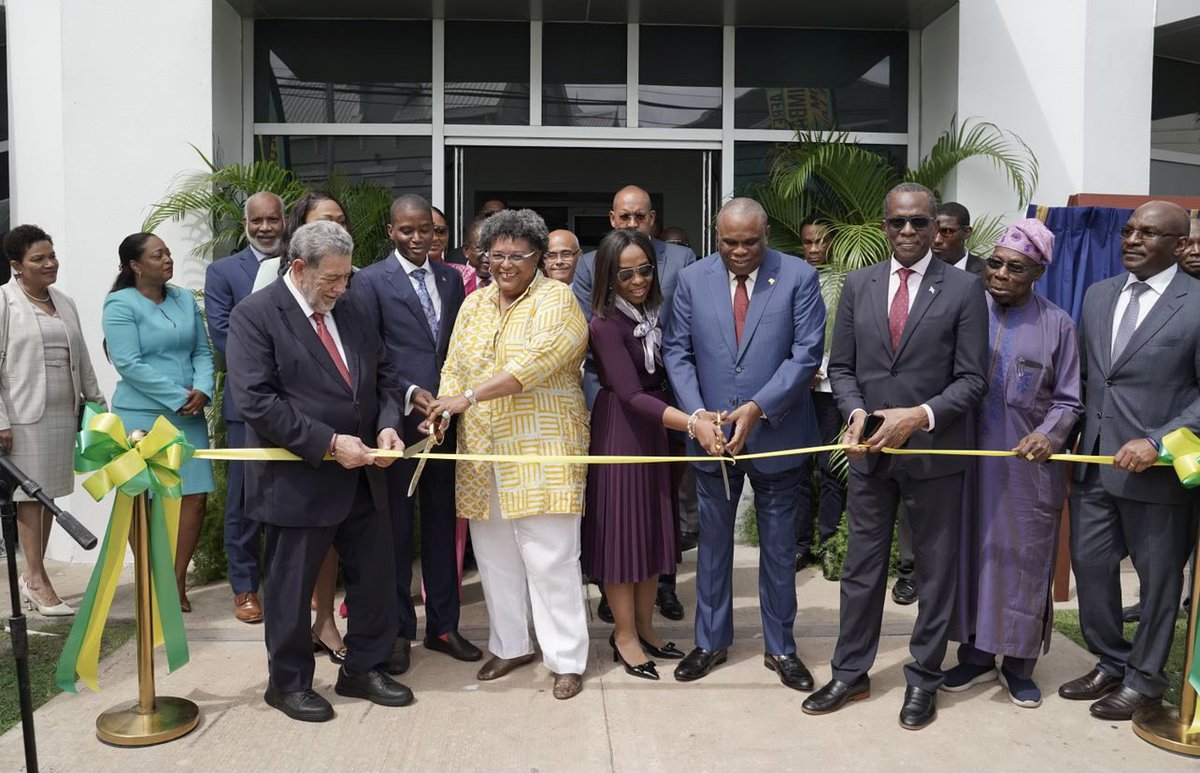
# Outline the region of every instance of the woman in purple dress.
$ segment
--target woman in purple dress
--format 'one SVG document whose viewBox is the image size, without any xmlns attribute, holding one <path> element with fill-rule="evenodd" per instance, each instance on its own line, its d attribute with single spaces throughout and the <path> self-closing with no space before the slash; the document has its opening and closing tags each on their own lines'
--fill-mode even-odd
<svg viewBox="0 0 1200 773">
<path fill-rule="evenodd" d="M 662 301 L 654 248 L 649 238 L 635 231 L 618 229 L 603 239 L 596 254 L 590 344 L 602 388 L 591 415 L 591 455 L 668 455 L 667 429 L 687 431 L 710 453 L 720 453 L 723 441 L 714 412 L 700 411 L 690 416 L 668 404 L 668 383 L 660 351 L 659 309 Z M 656 680 L 660 677 L 646 653 L 667 659 L 683 658 L 683 652 L 655 632 L 652 620 L 658 574 L 674 572 L 677 558 L 675 504 L 670 465 L 662 463 L 595 465 L 589 469 L 582 535 L 583 573 L 603 584 L 616 624 L 610 643 L 615 657 L 631 675 Z"/>
</svg>

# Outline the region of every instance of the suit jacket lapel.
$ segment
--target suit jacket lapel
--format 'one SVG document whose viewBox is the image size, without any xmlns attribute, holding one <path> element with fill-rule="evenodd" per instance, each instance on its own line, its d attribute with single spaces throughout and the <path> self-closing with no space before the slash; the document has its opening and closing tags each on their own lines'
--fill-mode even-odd
<svg viewBox="0 0 1200 773">
<path fill-rule="evenodd" d="M 764 310 L 772 295 L 779 270 L 779 254 L 772 250 L 768 250 L 758 272 L 749 305 L 741 342 L 737 356 L 737 362 L 743 357 L 758 325 L 761 320 Z"/>
<path fill-rule="evenodd" d="M 399 298 L 410 310 L 416 317 L 426 337 L 436 346 L 437 342 L 433 340 L 433 334 L 411 280 L 394 256 L 394 254 L 390 254 L 384 259 L 388 261 L 387 268 L 388 277 Z"/>
<path fill-rule="evenodd" d="M 452 316 L 450 307 L 451 283 L 456 281 L 461 284 L 462 280 L 457 271 L 450 267 L 429 262 L 438 269 L 434 271 L 440 298 L 441 312 L 439 319 L 439 335 L 436 344 L 436 352 L 440 353 L 448 349 L 449 338 L 452 331 L 452 325 L 446 323 Z"/>
<path fill-rule="evenodd" d="M 240 267 L 248 278 L 251 286 L 257 277 L 258 270 L 260 265 L 255 255 L 248 246 L 243 252 L 239 260 Z"/>
<path fill-rule="evenodd" d="M 1100 328 L 1100 337 L 1097 342 L 1100 349 L 1100 360 L 1106 375 L 1112 371 L 1111 357 L 1115 307 L 1123 286 L 1124 276 L 1123 274 L 1121 284 L 1110 282 L 1104 287 L 1109 296 L 1099 305 L 1103 312 L 1103 318 L 1099 320 Z"/>
<path fill-rule="evenodd" d="M 353 393 L 357 395 L 360 390 L 360 379 L 362 374 L 361 347 L 363 336 L 356 323 L 356 319 L 345 302 L 334 306 L 333 316 L 338 328 L 339 335 L 346 358 L 346 365 L 350 375 Z"/>
<path fill-rule="evenodd" d="M 712 294 L 712 302 L 718 318 L 718 326 L 722 333 L 722 337 L 732 358 L 737 359 L 738 353 L 733 317 L 732 301 L 728 273 L 723 262 L 719 259 L 713 263 L 709 273 L 709 287 Z M 699 308 L 693 312 L 704 313 Z"/>
<path fill-rule="evenodd" d="M 888 286 L 890 278 L 890 258 L 887 262 L 878 264 L 879 269 L 872 272 L 868 293 L 867 304 L 870 308 L 869 312 L 876 320 L 881 343 L 890 353 L 891 346 L 887 315 L 888 303 Z"/>
<path fill-rule="evenodd" d="M 903 351 L 917 326 L 935 298 L 941 291 L 941 285 L 946 265 L 934 262 L 938 259 L 934 258 L 930 262 L 917 292 L 917 297 L 913 299 L 900 342 L 893 356 L 893 363 Z"/>
<path fill-rule="evenodd" d="M 353 392 L 342 376 L 324 345 L 319 339 L 311 321 L 305 317 L 303 310 L 292 296 L 290 291 L 283 282 L 276 282 L 271 286 L 276 295 L 276 304 L 280 308 L 284 322 L 299 344 L 309 352 L 326 373 L 353 396 Z M 342 332 L 343 347 L 347 346 L 347 336 Z"/>
<path fill-rule="evenodd" d="M 1113 373 L 1120 369 L 1130 358 L 1135 353 L 1153 337 L 1179 309 L 1188 293 L 1186 275 L 1179 271 L 1164 292 L 1162 297 L 1158 299 L 1143 321 L 1137 328 L 1118 358 L 1112 365 L 1109 372 Z"/>
</svg>

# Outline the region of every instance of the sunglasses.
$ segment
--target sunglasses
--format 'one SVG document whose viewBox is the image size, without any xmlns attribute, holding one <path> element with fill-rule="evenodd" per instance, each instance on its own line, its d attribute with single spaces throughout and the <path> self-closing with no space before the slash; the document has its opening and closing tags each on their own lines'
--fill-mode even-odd
<svg viewBox="0 0 1200 773">
<path fill-rule="evenodd" d="M 651 278 L 655 272 L 655 267 L 648 263 L 634 268 L 628 268 L 619 270 L 616 275 L 619 282 L 624 283 L 631 281 L 635 275 L 645 278 Z"/>
<path fill-rule="evenodd" d="M 1019 262 L 1015 262 L 1011 261 L 1007 262 L 994 257 L 988 257 L 985 262 L 988 268 L 992 270 L 997 271 L 1007 266 L 1008 272 L 1015 276 L 1020 276 L 1026 273 L 1034 270 L 1034 267 L 1028 266 Z"/>
<path fill-rule="evenodd" d="M 884 223 L 889 230 L 897 232 L 902 231 L 906 225 L 911 225 L 914 230 L 921 231 L 927 229 L 934 221 L 934 217 L 924 216 L 915 216 L 913 217 L 890 217 L 883 220 Z"/>
</svg>

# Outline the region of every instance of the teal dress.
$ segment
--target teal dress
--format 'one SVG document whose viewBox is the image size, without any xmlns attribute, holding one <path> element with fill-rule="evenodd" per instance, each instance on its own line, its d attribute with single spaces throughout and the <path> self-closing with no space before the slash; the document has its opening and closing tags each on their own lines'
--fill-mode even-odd
<svg viewBox="0 0 1200 773">
<path fill-rule="evenodd" d="M 204 416 L 183 416 L 177 413 L 187 400 L 188 388 L 193 388 L 212 398 L 214 390 L 214 363 L 202 316 L 192 292 L 167 285 L 163 304 L 154 303 L 132 287 L 109 293 L 103 307 L 102 324 L 109 357 L 120 378 L 112 399 L 113 410 L 121 418 L 127 432 L 140 429 L 148 432 L 161 414 L 185 434 L 189 443 L 199 449 L 209 447 L 207 422 Z M 181 469 L 183 494 L 207 493 L 215 488 L 210 461 L 193 459 Z"/>
</svg>

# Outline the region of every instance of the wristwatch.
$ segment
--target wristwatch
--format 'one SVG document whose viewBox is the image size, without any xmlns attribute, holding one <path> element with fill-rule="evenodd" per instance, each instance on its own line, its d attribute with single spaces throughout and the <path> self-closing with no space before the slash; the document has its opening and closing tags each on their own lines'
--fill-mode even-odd
<svg viewBox="0 0 1200 773">
<path fill-rule="evenodd" d="M 471 406 L 475 406 L 478 404 L 478 400 L 476 398 L 474 389 L 468 389 L 463 392 L 463 397 L 466 398 Z"/>
</svg>

